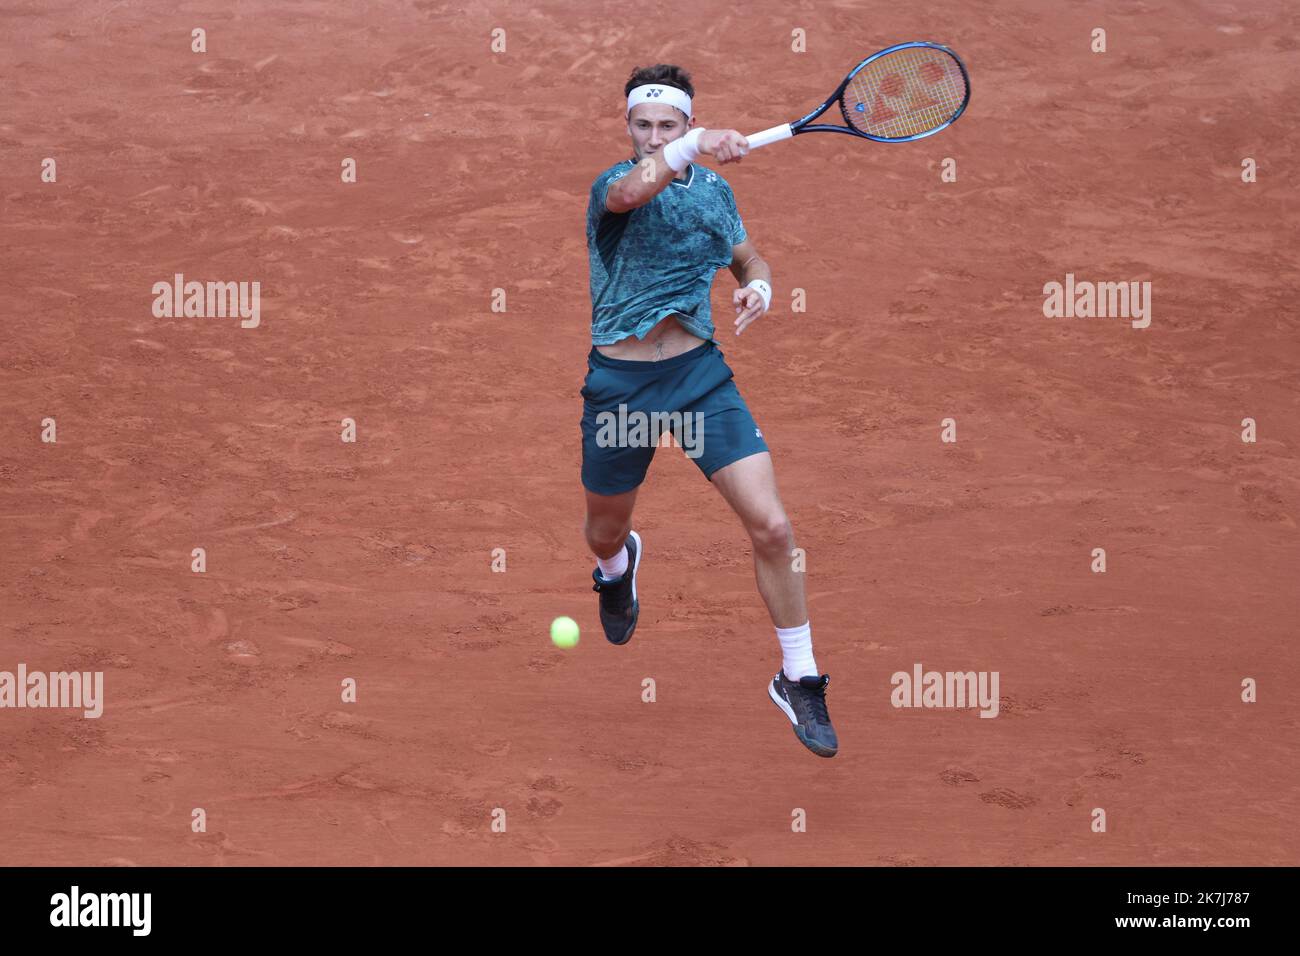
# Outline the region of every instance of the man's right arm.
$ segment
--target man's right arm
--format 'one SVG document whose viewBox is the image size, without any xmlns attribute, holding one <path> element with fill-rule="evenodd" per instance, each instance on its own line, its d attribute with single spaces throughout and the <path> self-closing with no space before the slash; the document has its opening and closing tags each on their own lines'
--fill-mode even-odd
<svg viewBox="0 0 1300 956">
<path fill-rule="evenodd" d="M 659 150 L 654 155 L 646 157 L 630 171 L 608 185 L 605 202 L 606 208 L 613 213 L 625 213 L 648 203 L 668 186 L 676 175 L 663 158 L 663 151 Z"/>
<path fill-rule="evenodd" d="M 624 213 L 648 203 L 671 183 L 677 174 L 664 159 L 666 148 L 646 157 L 634 169 L 608 186 L 605 199 L 606 209 L 613 213 Z M 721 164 L 739 162 L 748 150 L 747 140 L 738 131 L 730 129 L 701 130 L 697 142 L 699 154 L 713 157 Z"/>
</svg>

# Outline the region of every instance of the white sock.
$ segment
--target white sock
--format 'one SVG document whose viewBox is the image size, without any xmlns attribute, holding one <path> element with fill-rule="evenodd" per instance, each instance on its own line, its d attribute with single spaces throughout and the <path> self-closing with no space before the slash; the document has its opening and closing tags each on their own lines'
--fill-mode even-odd
<svg viewBox="0 0 1300 956">
<path fill-rule="evenodd" d="M 782 649 L 784 673 L 788 680 L 797 682 L 802 676 L 819 676 L 813 655 L 810 623 L 791 628 L 775 628 Z"/>
<path fill-rule="evenodd" d="M 616 555 L 608 559 L 596 558 L 602 578 L 606 581 L 612 582 L 621 578 L 628 568 L 628 552 L 625 544 Z"/>
</svg>

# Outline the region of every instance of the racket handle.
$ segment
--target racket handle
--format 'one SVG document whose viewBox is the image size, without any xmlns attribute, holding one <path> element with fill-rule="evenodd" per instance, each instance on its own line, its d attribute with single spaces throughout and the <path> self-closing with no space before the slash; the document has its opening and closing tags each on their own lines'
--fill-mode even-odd
<svg viewBox="0 0 1300 956">
<path fill-rule="evenodd" d="M 793 137 L 793 133 L 790 123 L 785 123 L 745 137 L 751 150 L 782 140 Z"/>
</svg>

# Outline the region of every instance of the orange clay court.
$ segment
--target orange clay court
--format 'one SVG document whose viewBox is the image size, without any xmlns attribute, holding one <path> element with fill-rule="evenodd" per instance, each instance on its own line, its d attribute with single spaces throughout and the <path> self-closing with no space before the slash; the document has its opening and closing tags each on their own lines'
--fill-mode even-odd
<svg viewBox="0 0 1300 956">
<path fill-rule="evenodd" d="M 314 3 L 29 3 L 8 8 L 0 41 L 3 270 L 0 406 L 1 669 L 103 671 L 105 713 L 0 709 L 0 863 L 7 865 L 1296 864 L 1300 432 L 1296 169 L 1297 13 L 1288 2 L 951 3 L 929 12 L 894 3 L 679 3 L 639 22 L 613 2 Z M 594 175 L 629 155 L 621 86 L 634 65 L 677 62 L 693 73 L 699 124 L 749 133 L 804 114 L 866 54 L 909 38 L 948 43 L 971 70 L 971 108 L 951 129 L 911 145 L 808 134 L 725 167 L 747 229 L 774 270 L 774 309 L 736 340 L 729 332 L 733 278 L 723 270 L 712 292 L 718 339 L 767 441 L 806 568 L 810 617 L 841 752 L 828 762 L 806 752 L 764 692 L 780 658 L 740 523 L 679 449 L 661 449 L 639 497 L 635 525 L 646 544 L 638 632 L 626 648 L 602 640 L 582 526 L 579 427 L 591 314 L 583 215 Z M 999 716 L 891 706 L 891 674 L 925 669 L 1000 673 Z M 261 282 L 261 320 L 153 317 L 151 286 L 179 272 L 188 279 Z M 1151 321 L 1044 317 L 1044 285 L 1066 277 L 1151 283 Z M 567 614 L 583 627 L 573 651 L 551 646 L 548 623 Z M 190 52 L 193 28 L 206 29 L 207 53 Z M 340 441 L 342 419 L 356 420 L 357 442 Z"/>
</svg>

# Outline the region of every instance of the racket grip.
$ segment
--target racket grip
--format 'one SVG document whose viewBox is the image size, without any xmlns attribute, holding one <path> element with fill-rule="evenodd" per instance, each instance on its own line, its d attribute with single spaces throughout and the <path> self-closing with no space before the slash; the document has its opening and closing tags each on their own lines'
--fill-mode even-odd
<svg viewBox="0 0 1300 956">
<path fill-rule="evenodd" d="M 774 142 L 790 138 L 794 135 L 790 124 L 786 123 L 759 132 L 746 137 L 749 149 L 756 149 Z"/>
</svg>

